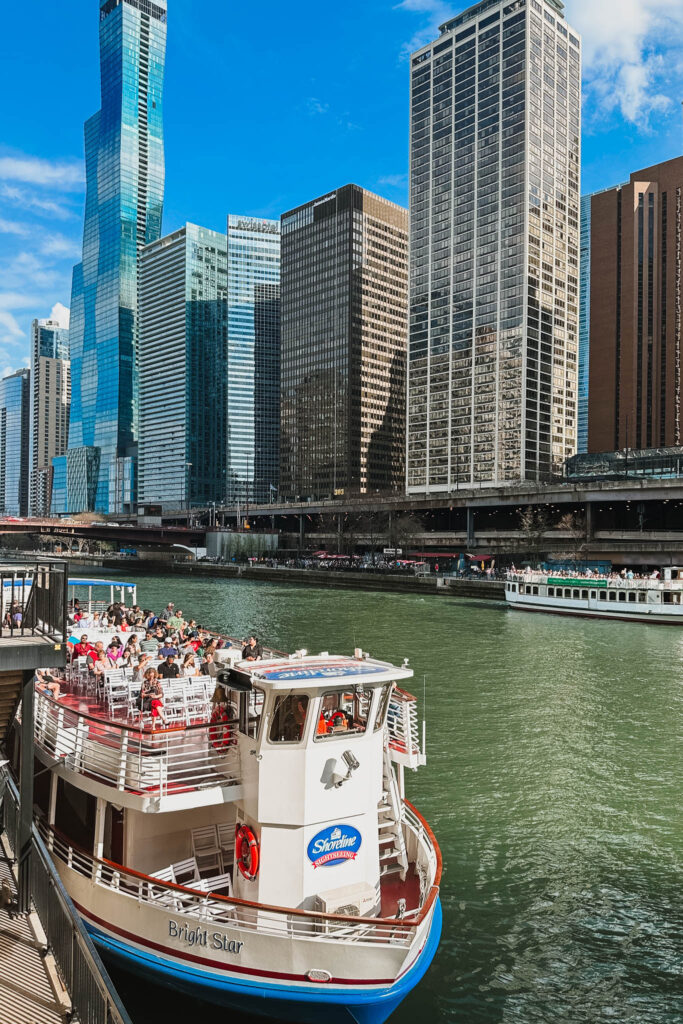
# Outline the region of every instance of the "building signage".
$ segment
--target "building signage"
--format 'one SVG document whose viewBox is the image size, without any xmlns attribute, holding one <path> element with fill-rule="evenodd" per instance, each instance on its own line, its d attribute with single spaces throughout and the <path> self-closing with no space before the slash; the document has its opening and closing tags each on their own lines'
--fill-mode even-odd
<svg viewBox="0 0 683 1024">
<path fill-rule="evenodd" d="M 200 926 L 193 927 L 185 922 L 180 923 L 172 919 L 169 922 L 169 937 L 184 945 L 191 946 L 198 946 L 235 954 L 239 954 L 244 944 L 243 942 L 230 939 L 227 935 L 217 932 L 210 933 L 207 929 Z"/>
<path fill-rule="evenodd" d="M 315 869 L 320 866 L 329 866 L 347 860 L 356 859 L 362 843 L 362 837 L 360 833 L 355 827 L 348 825 L 335 825 L 322 830 L 313 837 L 308 845 L 307 854 Z"/>
</svg>

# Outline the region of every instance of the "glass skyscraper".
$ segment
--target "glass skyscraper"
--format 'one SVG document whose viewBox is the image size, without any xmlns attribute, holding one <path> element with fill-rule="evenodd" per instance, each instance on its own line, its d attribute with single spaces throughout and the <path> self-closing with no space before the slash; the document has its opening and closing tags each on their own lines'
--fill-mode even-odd
<svg viewBox="0 0 683 1024">
<path fill-rule="evenodd" d="M 577 453 L 586 453 L 588 449 L 588 416 L 590 337 L 590 286 L 591 264 L 590 254 L 591 242 L 591 195 L 581 196 L 580 209 L 580 280 L 578 401 Z"/>
<path fill-rule="evenodd" d="M 560 0 L 485 0 L 442 25 L 440 38 L 413 54 L 411 62 L 411 263 L 408 397 L 407 487 L 409 492 L 446 492 L 457 487 L 509 481 L 548 479 L 576 449 L 579 255 L 580 40 L 565 21 Z"/>
<path fill-rule="evenodd" d="M 279 480 L 280 428 L 280 221 L 230 215 L 227 220 L 228 298 L 227 401 L 227 502 L 267 502 L 277 494 Z"/>
<path fill-rule="evenodd" d="M 65 453 L 68 441 L 70 396 L 69 330 L 56 321 L 45 319 L 35 319 L 32 324 L 31 369 L 31 464 L 29 508 L 31 516 L 46 516 L 50 513 L 53 472 L 52 459 Z"/>
<path fill-rule="evenodd" d="M 70 330 L 72 395 L 68 450 L 64 465 L 55 460 L 56 479 L 66 482 L 66 509 L 57 508 L 57 494 L 53 504 L 56 511 L 124 512 L 135 502 L 135 461 L 138 423 L 136 365 L 137 268 L 140 249 L 160 237 L 164 187 L 163 90 L 167 21 L 167 0 L 101 0 L 100 13 L 101 110 L 84 125 L 87 187 L 82 262 L 73 269 Z"/>
<path fill-rule="evenodd" d="M 228 301 L 227 243 L 225 234 L 189 224 L 142 249 L 139 272 L 139 392 L 140 414 L 138 503 L 161 504 L 167 512 L 224 501 L 226 492 Z"/>
<path fill-rule="evenodd" d="M 18 516 L 28 515 L 30 447 L 30 369 L 20 369 L 0 381 L 0 514 Z"/>
</svg>

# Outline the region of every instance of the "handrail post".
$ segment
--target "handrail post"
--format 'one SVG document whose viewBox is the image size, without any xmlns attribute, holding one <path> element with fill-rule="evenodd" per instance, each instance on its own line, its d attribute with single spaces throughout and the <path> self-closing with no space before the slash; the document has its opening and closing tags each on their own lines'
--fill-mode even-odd
<svg viewBox="0 0 683 1024">
<path fill-rule="evenodd" d="M 33 764 L 34 698 L 35 692 L 33 672 L 24 670 L 23 677 L 21 731 L 20 796 L 19 807 L 18 838 L 15 854 L 19 860 L 18 908 L 20 914 L 28 914 L 31 906 L 31 861 L 33 806 Z"/>
</svg>

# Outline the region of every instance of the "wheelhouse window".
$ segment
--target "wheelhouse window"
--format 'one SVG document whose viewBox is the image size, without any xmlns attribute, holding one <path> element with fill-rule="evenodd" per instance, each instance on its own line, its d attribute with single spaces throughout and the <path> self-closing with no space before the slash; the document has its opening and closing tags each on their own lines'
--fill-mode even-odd
<svg viewBox="0 0 683 1024">
<path fill-rule="evenodd" d="M 258 737 L 264 705 L 265 697 L 264 691 L 257 688 L 255 688 L 246 695 L 247 705 L 247 710 L 246 723 L 240 723 L 246 725 L 246 734 L 255 739 Z M 239 731 L 243 731 L 241 727 Z"/>
<path fill-rule="evenodd" d="M 376 732 L 384 726 L 394 684 L 390 682 L 383 687 L 380 695 L 375 718 L 374 729 L 373 731 Z"/>
<path fill-rule="evenodd" d="M 309 696 L 305 694 L 287 694 L 276 697 L 269 737 L 270 743 L 298 743 L 303 738 L 309 702 Z"/>
<path fill-rule="evenodd" d="M 366 731 L 372 697 L 372 689 L 358 688 L 330 691 L 322 695 L 320 712 L 316 732 L 316 740 L 327 739 L 332 737 L 351 733 L 358 734 Z"/>
</svg>

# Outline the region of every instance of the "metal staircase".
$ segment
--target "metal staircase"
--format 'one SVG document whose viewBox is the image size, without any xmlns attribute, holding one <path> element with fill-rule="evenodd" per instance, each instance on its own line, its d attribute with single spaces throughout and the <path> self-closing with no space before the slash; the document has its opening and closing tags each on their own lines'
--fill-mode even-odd
<svg viewBox="0 0 683 1024">
<path fill-rule="evenodd" d="M 402 880 L 405 880 L 409 868 L 409 864 L 402 824 L 402 803 L 397 782 L 391 761 L 389 750 L 385 747 L 383 757 L 383 788 L 382 797 L 378 805 L 378 826 L 381 876 L 398 871 Z"/>
<path fill-rule="evenodd" d="M 20 670 L 15 672 L 0 672 L 0 747 L 4 744 L 15 714 L 21 696 L 23 681 L 23 674 Z"/>
</svg>

